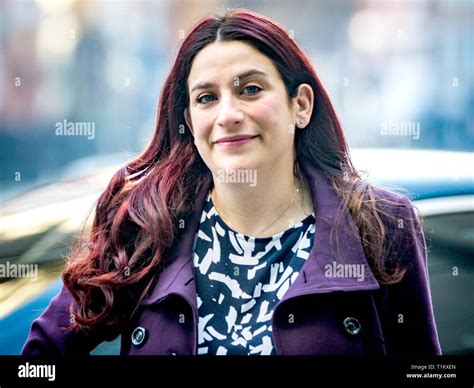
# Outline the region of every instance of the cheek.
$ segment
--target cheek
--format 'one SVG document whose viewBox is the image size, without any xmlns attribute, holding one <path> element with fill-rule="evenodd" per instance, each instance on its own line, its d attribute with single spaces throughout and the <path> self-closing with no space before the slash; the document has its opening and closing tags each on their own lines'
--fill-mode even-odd
<svg viewBox="0 0 474 388">
<path fill-rule="evenodd" d="M 279 132 L 283 132 L 288 133 L 291 122 L 291 117 L 288 106 L 282 103 L 279 99 L 273 98 L 268 98 L 255 105 L 252 109 L 252 118 L 261 126 L 263 131 L 272 133 Z"/>
<path fill-rule="evenodd" d="M 279 109 L 279 104 L 273 99 L 267 98 L 252 106 L 251 112 L 254 119 L 263 122 L 274 123 L 278 121 L 278 117 L 277 117 Z"/>
<path fill-rule="evenodd" d="M 194 135 L 197 140 L 200 140 L 208 136 L 212 127 L 212 124 L 209 116 L 202 112 L 192 112 L 192 116 L 193 120 L 192 120 Z"/>
</svg>

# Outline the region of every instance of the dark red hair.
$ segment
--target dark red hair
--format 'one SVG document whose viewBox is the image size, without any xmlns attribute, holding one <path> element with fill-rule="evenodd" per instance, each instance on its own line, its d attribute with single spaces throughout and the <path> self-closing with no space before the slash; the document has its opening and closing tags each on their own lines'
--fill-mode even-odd
<svg viewBox="0 0 474 388">
<path fill-rule="evenodd" d="M 297 160 L 304 158 L 327 174 L 335 188 L 344 200 L 343 205 L 349 208 L 359 228 L 364 247 L 371 261 L 371 266 L 381 282 L 396 281 L 401 276 L 397 271 L 386 273 L 383 260 L 385 231 L 371 186 L 362 181 L 350 161 L 348 149 L 341 125 L 329 97 L 309 60 L 284 28 L 263 16 L 247 10 L 231 10 L 222 15 L 211 15 L 204 18 L 193 27 L 181 44 L 170 72 L 163 86 L 159 101 L 156 125 L 152 140 L 144 152 L 117 172 L 98 201 L 85 255 L 73 254 L 63 275 L 64 283 L 76 301 L 73 311 L 75 328 L 94 331 L 118 327 L 120 323 L 132 316 L 140 302 L 156 279 L 174 241 L 179 239 L 183 223 L 193 209 L 195 195 L 210 172 L 198 153 L 184 119 L 184 112 L 189 103 L 187 81 L 194 58 L 206 45 L 218 41 L 241 41 L 249 44 L 271 59 L 281 76 L 289 98 L 296 96 L 298 86 L 304 82 L 312 87 L 315 97 L 313 113 L 309 125 L 295 134 Z"/>
</svg>

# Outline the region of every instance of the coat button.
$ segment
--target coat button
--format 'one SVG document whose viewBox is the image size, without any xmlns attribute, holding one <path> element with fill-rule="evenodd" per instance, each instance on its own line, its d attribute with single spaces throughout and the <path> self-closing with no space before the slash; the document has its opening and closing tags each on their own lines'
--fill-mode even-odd
<svg viewBox="0 0 474 388">
<path fill-rule="evenodd" d="M 352 335 L 356 335 L 360 332 L 361 328 L 361 325 L 359 321 L 355 318 L 351 317 L 348 317 L 344 319 L 343 324 L 346 331 L 348 333 Z"/>
<path fill-rule="evenodd" d="M 137 346 L 141 346 L 142 345 L 144 341 L 146 336 L 146 332 L 145 328 L 141 327 L 136 327 L 132 333 L 131 338 L 133 345 Z"/>
</svg>

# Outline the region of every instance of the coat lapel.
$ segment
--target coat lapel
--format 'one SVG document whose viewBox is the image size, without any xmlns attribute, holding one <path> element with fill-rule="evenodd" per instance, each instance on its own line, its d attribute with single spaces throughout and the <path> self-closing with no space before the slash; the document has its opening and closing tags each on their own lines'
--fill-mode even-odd
<svg viewBox="0 0 474 388">
<path fill-rule="evenodd" d="M 335 224 L 337 213 L 342 201 L 330 184 L 329 180 L 324 173 L 304 160 L 300 160 L 300 165 L 310 185 L 316 218 L 315 231 L 313 246 L 307 261 L 302 268 L 298 277 L 285 294 L 282 301 L 300 295 L 315 293 L 325 293 L 337 291 L 351 291 L 374 290 L 380 287 L 371 270 L 366 258 L 356 225 L 348 211 L 343 210 L 341 227 L 338 232 L 331 235 L 331 231 Z M 362 276 L 346 276 L 362 270 Z"/>
<path fill-rule="evenodd" d="M 282 301 L 301 295 L 316 293 L 325 293 L 337 291 L 350 291 L 373 290 L 380 288 L 368 264 L 356 226 L 348 211 L 344 211 L 342 226 L 338 232 L 331 237 L 331 231 L 335 223 L 337 212 L 341 202 L 324 173 L 304 160 L 300 160 L 300 165 L 310 185 L 316 219 L 316 227 L 313 246 L 307 261 L 302 268 L 300 274 L 285 294 Z M 195 235 L 199 227 L 201 215 L 205 200 L 212 183 L 211 177 L 208 178 L 196 198 L 194 210 L 188 218 L 179 243 L 175 243 L 172 249 L 172 254 L 155 285 L 141 304 L 153 304 L 172 294 L 180 295 L 192 306 L 194 311 L 197 311 L 196 288 L 194 280 L 193 253 Z M 357 276 L 347 276 L 348 273 L 354 275 L 355 270 L 360 271 Z"/>
<path fill-rule="evenodd" d="M 198 231 L 202 211 L 206 198 L 211 186 L 212 180 L 210 176 L 197 195 L 193 212 L 189 216 L 186 221 L 184 230 L 179 241 L 174 243 L 171 250 L 172 254 L 168 259 L 168 263 L 160 273 L 159 278 L 154 287 L 144 299 L 141 304 L 153 304 L 163 299 L 170 294 L 176 294 L 181 296 L 187 300 L 193 308 L 197 308 L 196 289 L 194 279 L 193 252 L 195 235 Z"/>
</svg>

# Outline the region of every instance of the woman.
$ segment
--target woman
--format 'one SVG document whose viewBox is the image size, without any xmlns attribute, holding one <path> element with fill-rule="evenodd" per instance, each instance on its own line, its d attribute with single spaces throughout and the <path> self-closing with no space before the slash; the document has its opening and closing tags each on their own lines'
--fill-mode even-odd
<svg viewBox="0 0 474 388">
<path fill-rule="evenodd" d="M 440 354 L 430 295 L 423 233 L 409 200 L 399 195 L 373 187 L 361 179 L 352 165 L 342 128 L 327 94 L 307 57 L 282 27 L 262 16 L 246 10 L 233 10 L 222 16 L 208 16 L 198 23 L 184 40 L 161 93 L 155 134 L 144 153 L 117 172 L 98 201 L 86 255 L 74 254 L 63 276 L 64 288 L 34 323 L 22 354 L 69 354 L 88 353 L 96 346 L 121 334 L 121 354 L 331 354 L 386 355 Z"/>
</svg>

